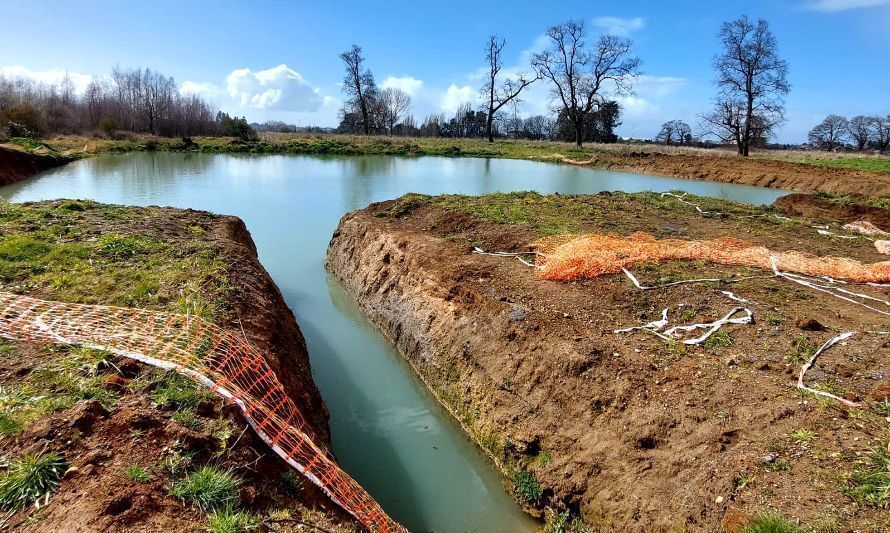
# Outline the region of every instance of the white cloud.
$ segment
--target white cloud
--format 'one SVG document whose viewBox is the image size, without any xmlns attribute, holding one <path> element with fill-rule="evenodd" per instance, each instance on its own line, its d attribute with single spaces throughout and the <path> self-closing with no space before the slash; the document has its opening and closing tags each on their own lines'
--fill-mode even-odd
<svg viewBox="0 0 890 533">
<path fill-rule="evenodd" d="M 602 30 L 606 33 L 618 36 L 625 37 L 638 30 L 644 26 L 644 19 L 639 17 L 631 18 L 625 18 L 607 16 L 603 17 L 598 17 L 593 20 L 594 25 Z"/>
<path fill-rule="evenodd" d="M 394 88 L 402 90 L 413 98 L 417 97 L 420 92 L 423 88 L 423 81 L 410 76 L 399 77 L 389 76 L 379 85 L 383 88 Z"/>
<path fill-rule="evenodd" d="M 12 66 L 0 67 L 0 75 L 12 78 L 18 77 L 31 79 L 35 81 L 52 85 L 60 85 L 67 74 L 74 88 L 75 92 L 82 94 L 93 79 L 92 75 L 67 71 L 60 69 L 53 69 L 42 71 L 33 71 L 25 67 L 18 65 Z"/>
<path fill-rule="evenodd" d="M 687 82 L 684 78 L 665 76 L 656 76 L 642 75 L 637 77 L 634 87 L 638 94 L 659 97 L 663 97 L 675 93 L 684 87 Z"/>
<path fill-rule="evenodd" d="M 455 84 L 451 84 L 445 92 L 441 100 L 441 110 L 447 113 L 451 113 L 456 112 L 459 106 L 466 102 L 470 102 L 474 105 L 479 102 L 478 89 L 469 85 L 459 86 Z"/>
<path fill-rule="evenodd" d="M 877 7 L 877 6 L 890 5 L 890 0 L 811 0 L 805 7 L 810 10 L 826 12 L 836 12 L 862 8 Z"/>
<path fill-rule="evenodd" d="M 240 107 L 244 109 L 308 112 L 318 111 L 324 103 L 324 99 L 319 90 L 308 83 L 300 74 L 284 64 L 269 69 L 256 71 L 246 68 L 233 70 L 226 79 L 226 93 Z M 191 83 L 190 87 L 199 87 L 203 84 L 186 82 Z"/>
</svg>

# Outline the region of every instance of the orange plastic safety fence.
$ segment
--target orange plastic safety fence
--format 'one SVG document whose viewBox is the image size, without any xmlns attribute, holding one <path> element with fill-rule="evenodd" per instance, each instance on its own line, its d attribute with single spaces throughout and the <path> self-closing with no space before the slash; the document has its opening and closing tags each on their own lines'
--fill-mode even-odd
<svg viewBox="0 0 890 533">
<path fill-rule="evenodd" d="M 820 257 L 800 252 L 774 252 L 765 247 L 730 237 L 703 241 L 668 239 L 658 240 L 648 234 L 639 232 L 626 237 L 592 234 L 588 235 L 553 237 L 540 240 L 533 244 L 538 252 L 536 264 L 539 276 L 545 279 L 570 281 L 591 278 L 605 274 L 621 272 L 622 268 L 642 263 L 672 260 L 705 260 L 727 265 L 749 266 L 772 270 L 774 259 L 779 270 L 813 276 L 822 276 L 862 283 L 880 283 L 890 281 L 890 261 L 865 264 L 852 259 L 835 257 Z"/>
<path fill-rule="evenodd" d="M 212 389 L 215 393 L 239 407 L 248 422 L 262 439 L 290 465 L 317 485 L 370 531 L 393 532 L 406 530 L 389 517 L 372 497 L 334 462 L 328 450 L 316 443 L 315 435 L 297 406 L 286 393 L 262 354 L 235 334 L 196 317 L 138 309 L 52 302 L 0 291 L 0 336 L 11 339 L 48 342 L 99 349 L 185 375 Z"/>
</svg>

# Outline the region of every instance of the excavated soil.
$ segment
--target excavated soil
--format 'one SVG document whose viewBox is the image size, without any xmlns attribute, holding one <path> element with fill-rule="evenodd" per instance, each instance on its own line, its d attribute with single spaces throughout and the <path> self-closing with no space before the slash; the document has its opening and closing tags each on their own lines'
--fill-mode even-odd
<svg viewBox="0 0 890 533">
<path fill-rule="evenodd" d="M 627 154 L 615 153 L 603 154 L 588 160 L 580 161 L 564 158 L 565 163 L 608 169 L 690 179 L 714 181 L 804 191 L 818 191 L 834 194 L 859 194 L 870 197 L 890 197 L 890 174 L 846 169 L 822 167 L 800 163 L 754 158 L 696 156 L 640 152 Z"/>
<path fill-rule="evenodd" d="M 59 155 L 38 155 L 0 146 L 0 185 L 5 185 L 23 180 L 45 170 L 68 163 L 73 159 Z"/>
<path fill-rule="evenodd" d="M 188 458 L 184 470 L 212 464 L 243 478 L 239 507 L 264 519 L 272 510 L 288 510 L 291 518 L 267 526 L 283 531 L 306 527 L 301 522 L 328 530 L 354 531 L 353 520 L 308 481 L 294 482 L 284 479 L 292 469 L 255 436 L 238 411 L 213 397 L 195 407 L 195 422 L 176 420 L 177 407 L 154 402 L 151 395 L 164 377 L 160 371 L 127 359 L 113 357 L 84 373 L 102 377 L 102 396 L 113 395 L 112 406 L 107 407 L 93 399 L 84 399 L 65 409 L 52 411 L 25 426 L 21 433 L 0 437 L 0 456 L 10 459 L 53 451 L 63 456 L 70 467 L 47 505 L 36 510 L 31 507 L 7 517 L 4 524 L 11 529 L 26 531 L 206 531 L 208 516 L 170 495 L 169 487 L 175 476 L 165 470 L 165 461 L 175 456 Z M 314 384 L 304 340 L 293 315 L 273 281 L 257 259 L 255 246 L 243 222 L 237 218 L 189 210 L 108 206 L 91 202 L 56 201 L 25 204 L 22 209 L 43 212 L 48 224 L 66 224 L 77 237 L 61 239 L 65 244 L 92 243 L 106 235 L 146 238 L 185 250 L 200 241 L 225 266 L 225 306 L 216 319 L 220 325 L 242 331 L 248 340 L 268 355 L 267 361 L 314 428 L 323 445 L 329 446 L 327 411 Z M 4 343 L 0 360 L 0 391 L 33 390 L 32 374 L 54 364 L 63 364 L 66 349 L 24 342 Z M 9 289 L 39 297 L 54 298 L 54 287 L 15 282 Z M 152 476 L 149 481 L 132 480 L 124 472 L 134 464 L 142 467 Z M 210 290 L 220 280 L 194 278 L 209 298 L 219 293 Z M 171 283 L 158 289 L 172 297 L 187 289 Z M 0 224 L 0 238 L 9 235 L 12 227 Z M 101 303 L 88 294 L 84 303 Z M 128 268 L 122 259 L 120 270 Z"/>
<path fill-rule="evenodd" d="M 890 209 L 865 205 L 861 202 L 845 203 L 808 194 L 791 194 L 778 198 L 773 205 L 783 212 L 792 215 L 802 216 L 819 221 L 835 221 L 847 223 L 862 220 L 870 222 L 880 229 L 890 232 Z"/>
<path fill-rule="evenodd" d="M 734 531 L 756 514 L 775 508 L 791 520 L 833 531 L 886 531 L 890 524 L 887 511 L 856 503 L 848 494 L 850 473 L 864 465 L 870 446 L 886 446 L 888 422 L 877 403 L 890 395 L 890 338 L 873 332 L 890 329 L 888 317 L 778 279 L 758 279 L 730 285 L 693 284 L 642 292 L 620 274 L 572 283 L 539 280 L 532 269 L 511 258 L 474 255 L 473 249 L 510 252 L 528 250 L 529 243 L 561 224 L 576 223 L 575 231 L 596 231 L 627 235 L 635 231 L 683 239 L 735 236 L 779 250 L 794 249 L 871 261 L 882 260 L 869 241 L 818 236 L 808 219 L 702 217 L 690 206 L 653 195 L 542 196 L 530 193 L 492 197 L 406 197 L 345 215 L 330 243 L 327 264 L 443 403 L 504 472 L 509 488 L 535 514 L 547 508 L 567 509 L 598 530 L 657 531 Z M 755 324 L 728 326 L 715 342 L 698 347 L 669 343 L 643 332 L 616 334 L 613 330 L 657 320 L 667 307 L 672 325 L 716 320 L 738 304 L 719 292 L 725 289 L 751 301 Z M 679 262 L 633 268 L 643 283 L 764 273 L 751 269 Z M 843 331 L 860 332 L 824 354 L 807 376 L 808 383 L 864 403 L 856 410 L 796 390 L 796 373 L 814 348 Z M 887 287 L 856 288 L 880 298 L 890 298 Z M 541 484 L 540 497 L 534 497 L 526 471 Z"/>
</svg>

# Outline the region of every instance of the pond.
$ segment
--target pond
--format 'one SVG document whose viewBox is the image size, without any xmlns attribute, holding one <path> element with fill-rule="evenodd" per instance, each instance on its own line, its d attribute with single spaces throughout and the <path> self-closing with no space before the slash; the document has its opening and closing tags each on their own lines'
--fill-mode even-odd
<svg viewBox="0 0 890 533">
<path fill-rule="evenodd" d="M 498 473 L 424 388 L 389 342 L 365 318 L 338 282 L 327 275 L 323 265 L 328 242 L 342 214 L 409 192 L 479 194 L 532 189 L 544 193 L 578 194 L 617 190 L 631 192 L 681 189 L 697 194 L 757 204 L 770 203 L 787 191 L 736 185 L 674 179 L 526 161 L 436 157 L 404 158 L 377 156 L 324 158 L 295 156 L 216 155 L 144 152 L 102 155 L 54 169 L 29 180 L 0 188 L 0 195 L 12 201 L 64 198 L 84 198 L 108 203 L 186 207 L 240 216 L 246 223 L 257 245 L 260 260 L 280 287 L 307 340 L 314 378 L 329 408 L 334 452 L 344 469 L 357 479 L 394 518 L 415 531 L 459 532 L 464 531 L 511 532 L 535 529 L 536 525 L 504 491 Z"/>
</svg>

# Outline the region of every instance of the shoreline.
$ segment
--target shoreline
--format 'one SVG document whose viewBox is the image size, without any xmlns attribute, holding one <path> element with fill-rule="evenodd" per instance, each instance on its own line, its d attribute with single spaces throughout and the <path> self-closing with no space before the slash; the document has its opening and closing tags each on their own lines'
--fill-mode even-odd
<svg viewBox="0 0 890 533">
<path fill-rule="evenodd" d="M 477 139 L 362 137 L 334 135 L 312 136 L 270 135 L 258 141 L 246 142 L 228 138 L 197 137 L 190 144 L 173 138 L 137 137 L 127 140 L 110 140 L 79 137 L 58 137 L 37 144 L 51 147 L 58 164 L 107 152 L 156 151 L 221 154 L 329 155 L 334 156 L 386 155 L 408 157 L 431 156 L 521 159 L 675 178 L 834 194 L 856 194 L 872 198 L 890 197 L 890 172 L 835 167 L 830 165 L 872 159 L 883 162 L 884 157 L 848 155 L 834 159 L 814 159 L 808 163 L 783 160 L 784 155 L 777 153 L 741 158 L 730 155 L 719 149 L 710 150 L 628 145 L 590 145 L 581 150 L 567 143 L 501 140 L 491 144 Z M 20 173 L 18 179 L 25 179 L 45 168 L 27 174 Z"/>
</svg>

